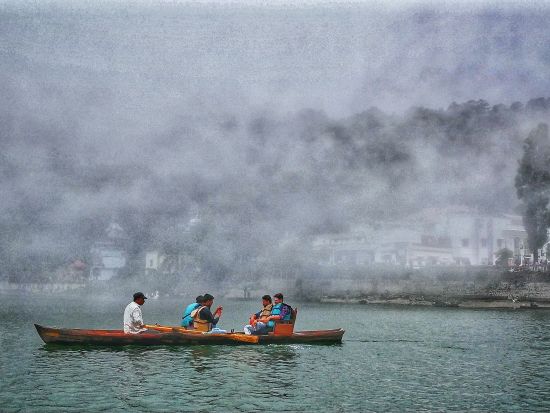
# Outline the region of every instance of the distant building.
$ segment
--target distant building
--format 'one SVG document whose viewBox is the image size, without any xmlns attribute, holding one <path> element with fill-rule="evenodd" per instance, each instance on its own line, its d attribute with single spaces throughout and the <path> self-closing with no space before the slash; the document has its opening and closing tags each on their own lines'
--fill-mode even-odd
<svg viewBox="0 0 550 413">
<path fill-rule="evenodd" d="M 517 261 L 523 262 L 526 256 L 530 255 L 527 245 L 527 233 L 523 226 L 521 216 L 511 215 L 490 216 L 481 214 L 472 214 L 466 210 L 461 212 L 454 212 L 446 214 L 443 229 L 449 236 L 452 242 L 453 255 L 458 263 L 463 263 L 475 265 L 493 265 L 496 259 L 496 255 L 499 250 L 506 248 L 512 251 Z"/>
<path fill-rule="evenodd" d="M 164 261 L 166 256 L 158 250 L 150 250 L 145 253 L 145 267 L 146 275 L 150 275 L 157 272 L 162 265 Z"/>
<path fill-rule="evenodd" d="M 102 239 L 95 242 L 91 249 L 91 254 L 92 262 L 90 268 L 90 278 L 93 280 L 108 280 L 118 276 L 120 271 L 127 266 L 127 249 L 128 237 L 120 225 L 112 222 L 105 231 L 105 235 Z"/>
<path fill-rule="evenodd" d="M 182 251 L 176 252 L 170 252 L 164 251 L 160 248 L 149 248 L 145 253 L 145 275 L 160 275 L 181 274 L 185 272 L 198 272 L 200 268 L 194 257 Z M 188 234 L 196 227 L 201 224 L 201 219 L 197 214 L 186 222 L 175 225 L 182 234 Z"/>
<path fill-rule="evenodd" d="M 193 257 L 183 252 L 174 254 L 165 253 L 158 249 L 151 249 L 145 252 L 145 274 L 150 276 L 159 275 L 168 275 L 188 273 L 197 273 L 200 271 L 200 267 Z"/>
<path fill-rule="evenodd" d="M 313 250 L 318 262 L 323 265 L 361 265 L 373 263 L 375 260 L 375 254 L 376 248 L 372 238 L 363 231 L 359 230 L 354 232 L 341 234 L 328 234 L 316 238 L 313 242 Z"/>
<path fill-rule="evenodd" d="M 67 264 L 66 264 L 58 268 L 55 274 L 56 281 L 61 282 L 82 282 L 87 281 L 88 275 L 86 262 L 85 264 L 81 259 L 77 259 Z"/>
<path fill-rule="evenodd" d="M 379 263 L 418 267 L 433 265 L 493 265 L 497 257 L 497 252 L 505 248 L 512 251 L 517 263 L 527 262 L 530 257 L 527 247 L 527 233 L 523 227 L 521 217 L 507 214 L 496 216 L 475 213 L 465 208 L 455 207 L 446 209 L 426 209 L 402 221 L 384 225 L 378 229 L 365 229 L 343 234 L 329 234 L 318 237 L 313 243 L 313 251 L 319 263 L 325 265 L 362 265 L 372 263 Z"/>
</svg>

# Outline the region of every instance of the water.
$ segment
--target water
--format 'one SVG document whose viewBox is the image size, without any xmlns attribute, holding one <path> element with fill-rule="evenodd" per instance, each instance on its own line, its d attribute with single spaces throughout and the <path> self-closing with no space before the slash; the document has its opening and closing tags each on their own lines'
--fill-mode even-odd
<svg viewBox="0 0 550 413">
<path fill-rule="evenodd" d="M 550 411 L 550 312 L 545 310 L 527 311 L 505 311 L 402 307 L 299 304 L 297 329 L 344 328 L 346 332 L 343 345 L 327 346 L 300 345 L 159 347 L 92 348 L 43 345 L 33 326 L 34 322 L 51 326 L 120 328 L 123 310 L 127 300 L 23 296 L 0 296 L 0 398 L 2 411 L 247 411 L 503 411 Z M 177 324 L 184 304 L 173 298 L 148 301 L 143 308 L 145 322 Z M 257 303 L 223 301 L 224 315 L 221 327 L 234 328 L 243 325 L 249 314 L 256 310 Z"/>
</svg>

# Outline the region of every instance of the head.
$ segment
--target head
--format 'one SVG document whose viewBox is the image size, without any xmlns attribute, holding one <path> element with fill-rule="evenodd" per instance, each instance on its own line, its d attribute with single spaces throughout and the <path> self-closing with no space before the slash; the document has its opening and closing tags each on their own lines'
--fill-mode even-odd
<svg viewBox="0 0 550 413">
<path fill-rule="evenodd" d="M 269 306 L 267 305 L 272 304 L 272 300 L 271 296 L 267 295 L 264 295 L 262 298 L 262 303 L 264 307 Z"/>
<path fill-rule="evenodd" d="M 205 298 L 201 295 L 200 295 L 196 297 L 196 303 L 201 304 L 203 303 L 204 299 Z"/>
<path fill-rule="evenodd" d="M 213 303 L 214 299 L 215 298 L 211 295 L 207 293 L 203 295 L 203 302 L 202 304 L 208 307 L 211 307 Z"/>
<path fill-rule="evenodd" d="M 140 305 L 142 305 L 146 302 L 144 301 L 148 298 L 141 292 L 135 292 L 133 296 L 133 301 Z"/>
<path fill-rule="evenodd" d="M 283 295 L 282 293 L 278 293 L 273 296 L 275 305 L 276 304 L 279 304 L 283 302 Z"/>
</svg>

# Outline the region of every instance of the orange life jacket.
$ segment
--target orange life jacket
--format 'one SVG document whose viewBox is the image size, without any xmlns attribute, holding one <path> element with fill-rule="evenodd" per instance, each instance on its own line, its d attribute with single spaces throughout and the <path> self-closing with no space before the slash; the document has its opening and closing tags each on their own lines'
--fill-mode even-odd
<svg viewBox="0 0 550 413">
<path fill-rule="evenodd" d="M 193 326 L 195 330 L 203 332 L 207 332 L 211 330 L 213 325 L 209 322 L 205 320 L 200 319 L 200 311 L 205 308 L 207 307 L 205 306 L 201 306 L 191 312 L 191 316 L 193 320 Z"/>
</svg>

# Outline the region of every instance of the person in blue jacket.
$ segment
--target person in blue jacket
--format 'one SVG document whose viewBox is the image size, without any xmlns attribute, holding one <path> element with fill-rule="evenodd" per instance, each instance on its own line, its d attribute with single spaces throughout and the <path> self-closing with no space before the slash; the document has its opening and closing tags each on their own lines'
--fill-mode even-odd
<svg viewBox="0 0 550 413">
<path fill-rule="evenodd" d="M 282 293 L 278 293 L 273 296 L 274 304 L 271 311 L 271 315 L 266 318 L 268 328 L 273 329 L 276 321 L 287 321 L 291 320 L 293 311 L 291 306 L 283 302 L 284 297 Z"/>
<path fill-rule="evenodd" d="M 184 314 L 182 318 L 181 326 L 186 328 L 189 329 L 193 329 L 193 316 L 191 315 L 194 310 L 198 308 L 203 305 L 204 300 L 204 296 L 200 295 L 195 298 L 196 299 L 195 303 L 192 303 L 187 306 L 184 312 Z"/>
</svg>

